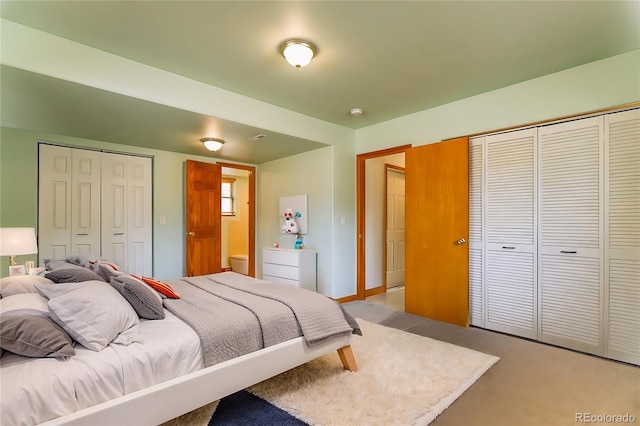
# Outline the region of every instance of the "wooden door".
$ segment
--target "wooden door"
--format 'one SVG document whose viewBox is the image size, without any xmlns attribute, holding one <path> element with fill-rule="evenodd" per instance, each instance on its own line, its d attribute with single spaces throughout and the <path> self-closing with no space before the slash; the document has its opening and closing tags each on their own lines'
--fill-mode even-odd
<svg viewBox="0 0 640 426">
<path fill-rule="evenodd" d="M 221 186 L 221 170 L 216 164 L 204 163 L 187 160 L 187 172 L 186 193 L 187 197 L 186 214 L 186 276 L 195 276 L 221 272 L 221 200 L 220 196 Z"/>
<path fill-rule="evenodd" d="M 469 326 L 469 254 L 467 241 L 469 230 L 468 137 L 447 141 L 413 148 L 406 150 L 406 225 L 405 308 L 406 312 L 462 326 Z"/>
</svg>

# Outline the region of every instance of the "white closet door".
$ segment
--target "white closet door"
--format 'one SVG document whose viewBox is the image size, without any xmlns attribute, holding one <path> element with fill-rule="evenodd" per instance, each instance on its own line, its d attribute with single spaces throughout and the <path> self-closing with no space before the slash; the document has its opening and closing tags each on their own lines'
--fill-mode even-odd
<svg viewBox="0 0 640 426">
<path fill-rule="evenodd" d="M 605 356 L 623 361 L 640 364 L 640 109 L 608 115 L 605 119 L 605 149 L 608 183 L 605 192 L 606 203 L 605 260 Z"/>
<path fill-rule="evenodd" d="M 150 158 L 107 153 L 103 153 L 102 192 L 103 213 L 102 222 L 102 256 L 114 260 L 123 271 L 139 275 L 152 276 L 152 173 L 151 166 L 152 162 Z"/>
<path fill-rule="evenodd" d="M 482 221 L 482 205 L 483 149 L 484 137 L 479 137 L 470 139 L 469 148 L 469 268 L 469 290 L 470 324 L 479 327 L 484 327 L 483 314 L 483 270 L 482 259 L 483 242 Z"/>
<path fill-rule="evenodd" d="M 123 155 L 107 153 L 103 153 L 102 174 L 102 256 L 116 262 L 121 269 L 128 272 L 128 257 L 126 237 L 128 226 L 127 168 L 127 157 Z"/>
<path fill-rule="evenodd" d="M 100 201 L 101 184 L 100 159 L 101 153 L 96 151 L 72 149 L 72 179 L 71 216 L 72 220 L 71 233 L 71 254 L 87 255 L 91 257 L 99 256 L 101 251 L 100 243 L 101 222 Z"/>
<path fill-rule="evenodd" d="M 127 235 L 128 271 L 135 274 L 148 276 L 152 276 L 152 174 L 151 159 L 146 157 L 133 157 L 128 157 L 128 178 L 127 182 L 128 202 Z"/>
<path fill-rule="evenodd" d="M 602 304 L 602 266 L 600 261 L 601 241 L 603 230 L 603 208 L 602 162 L 603 116 L 585 119 L 539 128 L 539 162 L 540 166 L 539 199 L 540 244 L 539 257 L 539 298 L 540 311 L 539 334 L 542 341 L 601 355 L 603 351 Z"/>
<path fill-rule="evenodd" d="M 71 254 L 71 236 L 72 224 L 71 220 L 72 166 L 72 157 L 70 148 L 39 144 L 39 196 L 38 219 L 38 244 L 40 265 L 43 266 L 45 260 L 58 259 L 63 259 Z"/>
<path fill-rule="evenodd" d="M 485 182 L 486 206 L 486 265 L 485 282 L 486 287 L 485 324 L 487 328 L 530 338 L 537 338 L 537 294 L 536 279 L 535 186 L 536 178 L 535 157 L 536 135 L 535 129 L 525 129 L 486 137 L 486 178 Z"/>
</svg>

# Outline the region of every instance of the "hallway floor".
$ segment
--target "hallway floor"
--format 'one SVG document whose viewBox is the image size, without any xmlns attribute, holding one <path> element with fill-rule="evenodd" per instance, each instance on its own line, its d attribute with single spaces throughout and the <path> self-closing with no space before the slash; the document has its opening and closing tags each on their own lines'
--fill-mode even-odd
<svg viewBox="0 0 640 426">
<path fill-rule="evenodd" d="M 404 286 L 400 286 L 388 288 L 386 293 L 384 293 L 372 296 L 365 298 L 366 302 L 372 303 L 378 305 L 387 307 L 396 310 L 404 312 Z"/>
</svg>

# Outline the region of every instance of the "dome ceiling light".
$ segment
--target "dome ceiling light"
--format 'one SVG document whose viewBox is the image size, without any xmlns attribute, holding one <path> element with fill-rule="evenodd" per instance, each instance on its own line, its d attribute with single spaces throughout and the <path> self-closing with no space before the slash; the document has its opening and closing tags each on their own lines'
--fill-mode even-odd
<svg viewBox="0 0 640 426">
<path fill-rule="evenodd" d="M 213 138 L 202 138 L 200 140 L 208 150 L 214 152 L 220 150 L 225 142 L 221 139 Z"/>
<path fill-rule="evenodd" d="M 283 42 L 280 46 L 280 50 L 287 62 L 298 69 L 309 64 L 311 60 L 317 53 L 317 47 L 311 42 L 300 39 L 290 39 Z"/>
</svg>

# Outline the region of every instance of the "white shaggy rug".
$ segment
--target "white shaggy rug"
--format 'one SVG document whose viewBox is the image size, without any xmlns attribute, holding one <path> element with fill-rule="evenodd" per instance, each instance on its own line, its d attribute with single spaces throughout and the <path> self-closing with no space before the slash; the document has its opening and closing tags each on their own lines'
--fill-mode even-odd
<svg viewBox="0 0 640 426">
<path fill-rule="evenodd" d="M 359 369 L 356 373 L 345 371 L 336 353 L 329 354 L 249 388 L 250 392 L 285 410 L 291 414 L 312 425 L 427 425 L 432 421 L 454 401 L 497 361 L 497 357 L 358 319 L 364 336 L 353 336 L 352 347 Z M 197 414 L 198 410 L 185 416 Z M 213 407 L 205 410 L 210 413 Z M 185 424 L 179 421 L 173 424 Z"/>
</svg>

